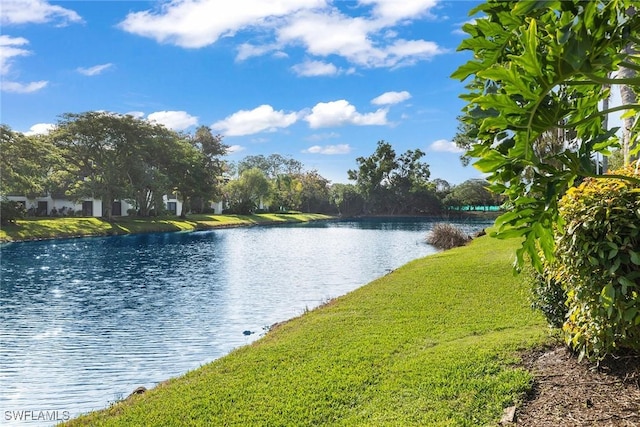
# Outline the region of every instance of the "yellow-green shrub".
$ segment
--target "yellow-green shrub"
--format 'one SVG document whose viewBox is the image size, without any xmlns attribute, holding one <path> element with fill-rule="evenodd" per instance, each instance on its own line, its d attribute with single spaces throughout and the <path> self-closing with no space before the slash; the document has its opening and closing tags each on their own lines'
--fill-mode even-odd
<svg viewBox="0 0 640 427">
<path fill-rule="evenodd" d="M 567 294 L 568 316 L 563 328 L 568 345 L 590 359 L 600 359 L 623 348 L 640 350 L 640 185 L 623 179 L 599 178 L 587 180 L 577 187 L 570 189 L 561 201 L 559 211 L 563 221 L 563 226 L 556 239 L 556 251 L 555 276 L 562 284 Z M 621 175 L 638 177 L 631 167 L 614 172 Z"/>
</svg>

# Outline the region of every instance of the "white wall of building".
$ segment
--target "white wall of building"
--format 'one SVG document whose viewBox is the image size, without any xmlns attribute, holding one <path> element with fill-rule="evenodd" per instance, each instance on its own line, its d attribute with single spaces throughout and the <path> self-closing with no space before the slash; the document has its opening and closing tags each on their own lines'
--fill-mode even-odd
<svg viewBox="0 0 640 427">
<path fill-rule="evenodd" d="M 55 216 L 52 211 L 61 216 L 61 211 L 73 210 L 74 216 L 85 216 L 102 217 L 102 201 L 99 199 L 88 199 L 84 201 L 86 207 L 91 213 L 91 215 L 85 215 L 83 208 L 83 203 L 76 203 L 68 199 L 54 198 L 50 196 L 44 196 L 30 199 L 24 196 L 7 196 L 8 201 L 9 200 L 23 203 L 28 212 L 31 208 L 40 217 L 44 213 L 37 210 L 42 209 L 46 202 L 46 216 Z M 182 202 L 174 195 L 165 196 L 162 197 L 166 209 L 177 215 L 181 214 L 182 206 Z M 121 202 L 121 216 L 128 216 L 128 211 L 135 207 L 123 200 Z M 213 209 L 215 214 L 221 214 L 223 209 L 223 202 L 212 202 L 210 206 Z"/>
</svg>

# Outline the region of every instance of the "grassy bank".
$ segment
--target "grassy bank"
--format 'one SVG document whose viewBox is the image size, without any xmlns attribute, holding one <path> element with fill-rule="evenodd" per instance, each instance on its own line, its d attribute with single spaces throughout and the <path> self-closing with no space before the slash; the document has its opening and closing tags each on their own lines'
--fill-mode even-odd
<svg viewBox="0 0 640 427">
<path fill-rule="evenodd" d="M 258 341 L 181 377 L 170 380 L 140 396 L 134 396 L 103 411 L 92 413 L 72 421 L 70 425 L 148 426 L 153 425 L 236 425 L 240 426 L 393 425 L 496 425 L 504 408 L 517 402 L 531 385 L 531 375 L 517 366 L 518 351 L 536 346 L 548 339 L 544 320 L 529 309 L 527 290 L 521 278 L 512 276 L 511 264 L 516 243 L 481 237 L 467 246 L 417 260 L 349 294 L 275 328 Z"/>
<path fill-rule="evenodd" d="M 0 241 L 15 241 L 84 236 L 114 235 L 134 233 L 202 230 L 220 227 L 240 226 L 277 223 L 310 221 L 331 218 L 327 215 L 313 214 L 258 214 L 254 215 L 193 215 L 184 220 L 175 217 L 155 218 L 117 217 L 111 223 L 100 218 L 86 217 L 52 218 L 42 218 L 18 220 L 15 224 L 3 225 L 0 231 Z"/>
</svg>

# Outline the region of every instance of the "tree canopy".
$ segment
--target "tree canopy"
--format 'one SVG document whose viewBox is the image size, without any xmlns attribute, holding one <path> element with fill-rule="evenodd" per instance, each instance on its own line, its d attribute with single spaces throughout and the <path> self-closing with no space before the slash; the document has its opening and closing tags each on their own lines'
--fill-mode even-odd
<svg viewBox="0 0 640 427">
<path fill-rule="evenodd" d="M 47 192 L 52 187 L 50 178 L 51 172 L 61 161 L 60 153 L 48 139 L 40 136 L 27 136 L 19 132 L 15 132 L 5 125 L 0 125 L 0 168 L 2 175 L 0 182 L 0 195 L 4 196 L 12 194 L 19 194 L 34 197 Z"/>
<path fill-rule="evenodd" d="M 541 268 L 540 248 L 548 259 L 553 259 L 553 224 L 558 222 L 558 200 L 565 191 L 583 177 L 595 176 L 592 160 L 593 153 L 608 154 L 610 148 L 620 144 L 615 130 L 602 127 L 605 117 L 612 112 L 623 112 L 634 119 L 628 146 L 632 155 L 637 155 L 638 121 L 640 106 L 634 102 L 603 110 L 602 101 L 609 96 L 609 85 L 627 85 L 638 88 L 640 77 L 620 77 L 617 73 L 623 68 L 640 71 L 640 59 L 628 45 L 640 43 L 640 18 L 632 0 L 560 1 L 498 1 L 490 0 L 471 11 L 471 15 L 480 14 L 472 23 L 465 24 L 463 30 L 470 35 L 461 44 L 458 50 L 470 50 L 474 57 L 453 73 L 452 77 L 468 81 L 463 99 L 467 102 L 462 120 L 475 132 L 468 155 L 476 160 L 474 165 L 488 176 L 492 190 L 508 197 L 513 209 L 499 218 L 497 237 L 525 236 L 525 241 L 518 253 L 518 261 L 522 266 L 524 253 L 528 253 L 537 268 Z M 557 151 L 542 155 L 536 146 L 544 135 L 558 130 L 571 130 Z M 632 176 L 619 178 L 635 180 Z"/>
<path fill-rule="evenodd" d="M 260 168 L 251 168 L 243 171 L 238 179 L 232 180 L 227 183 L 224 188 L 224 196 L 230 211 L 241 214 L 248 214 L 253 213 L 259 208 L 270 201 L 269 198 L 271 194 L 271 183 Z"/>
<path fill-rule="evenodd" d="M 89 198 L 102 199 L 103 216 L 111 218 L 112 202 L 119 200 L 126 200 L 135 205 L 138 215 L 145 216 L 164 210 L 163 195 L 177 192 L 183 201 L 183 207 L 189 208 L 192 199 L 208 201 L 216 197 L 224 164 L 221 158 L 227 151 L 220 136 L 213 136 L 208 128 L 200 127 L 194 136 L 179 134 L 164 127 L 132 116 L 103 112 L 86 112 L 77 114 L 63 114 L 56 126 L 48 135 L 29 136 L 13 131 L 7 126 L 2 125 L 0 142 L 2 177 L 0 188 L 2 196 L 12 194 L 34 197 L 49 193 L 55 197 L 64 197 L 77 201 Z"/>
<path fill-rule="evenodd" d="M 384 214 L 400 214 L 415 213 L 439 209 L 439 204 L 436 200 L 431 187 L 427 185 L 430 173 L 428 164 L 419 161 L 426 154 L 419 149 L 409 150 L 398 156 L 390 143 L 381 139 L 372 155 L 368 157 L 359 157 L 355 160 L 359 166 L 358 170 L 348 170 L 349 179 L 356 182 L 356 186 L 361 193 L 365 201 L 365 213 Z"/>
</svg>

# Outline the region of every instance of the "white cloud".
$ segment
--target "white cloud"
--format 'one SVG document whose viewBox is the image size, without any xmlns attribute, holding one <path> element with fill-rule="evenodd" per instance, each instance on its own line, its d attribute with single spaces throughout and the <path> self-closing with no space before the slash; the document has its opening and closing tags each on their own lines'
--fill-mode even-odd
<svg viewBox="0 0 640 427">
<path fill-rule="evenodd" d="M 24 49 L 18 46 L 23 46 L 29 43 L 27 39 L 20 37 L 13 37 L 5 35 L 0 35 L 0 75 L 6 75 L 10 71 L 12 64 L 12 58 L 30 55 L 32 52 L 28 50 Z"/>
<path fill-rule="evenodd" d="M 347 154 L 351 152 L 351 147 L 347 144 L 340 144 L 336 145 L 328 145 L 322 146 L 316 145 L 302 151 L 305 153 L 315 154 L 332 155 Z"/>
<path fill-rule="evenodd" d="M 442 152 L 461 153 L 465 151 L 456 146 L 454 142 L 444 139 L 434 141 L 429 147 L 431 151 Z"/>
<path fill-rule="evenodd" d="M 244 43 L 239 46 L 238 51 L 236 58 L 237 61 L 243 61 L 249 58 L 257 56 L 261 56 L 272 51 L 277 50 L 278 46 L 276 45 L 265 45 L 259 46 L 248 43 Z M 286 53 L 282 52 L 277 52 L 273 55 L 277 57 L 283 54 L 285 55 L 279 57 L 287 57 Z"/>
<path fill-rule="evenodd" d="M 24 134 L 28 136 L 48 134 L 49 132 L 55 128 L 55 125 L 50 123 L 39 123 L 30 127 L 29 131 L 25 132 Z"/>
<path fill-rule="evenodd" d="M 330 11 L 304 11 L 297 14 L 284 25 L 276 30 L 278 39 L 283 45 L 303 45 L 309 54 L 321 57 L 326 57 L 332 55 L 338 55 L 357 65 L 370 68 L 375 67 L 392 67 L 400 65 L 408 65 L 418 61 L 428 59 L 445 52 L 436 43 L 422 40 L 406 40 L 397 38 L 397 33 L 389 30 L 388 26 L 394 23 L 386 17 L 382 20 L 370 19 L 366 17 L 351 17 L 343 14 L 334 9 Z"/>
<path fill-rule="evenodd" d="M 146 118 L 150 121 L 159 123 L 170 129 L 178 131 L 186 129 L 197 124 L 198 122 L 198 117 L 192 116 L 184 111 L 160 111 L 149 114 Z"/>
<path fill-rule="evenodd" d="M 247 28 L 273 25 L 273 21 L 302 9 L 324 6 L 324 0 L 282 0 L 277 2 L 260 0 L 246 0 L 239 2 L 225 2 L 206 0 L 173 0 L 152 11 L 131 12 L 118 26 L 125 31 L 154 39 L 159 42 L 173 44 L 187 48 L 200 48 L 215 43 L 219 38 L 232 36 L 240 30 Z"/>
<path fill-rule="evenodd" d="M 272 46 L 258 46 L 248 43 L 244 43 L 239 46 L 238 51 L 236 58 L 237 61 L 243 61 L 249 58 L 256 56 L 261 56 L 268 52 L 272 51 L 275 48 Z"/>
<path fill-rule="evenodd" d="M 475 24 L 476 22 L 476 18 L 474 18 L 463 22 L 461 22 L 456 24 L 456 28 L 452 31 L 452 34 L 467 36 L 470 35 L 461 29 L 466 24 Z"/>
<path fill-rule="evenodd" d="M 421 40 L 403 40 L 401 39 L 396 41 L 385 50 L 387 55 L 384 64 L 391 67 L 396 67 L 412 65 L 421 60 L 428 60 L 440 54 L 446 53 L 448 51 L 440 47 L 434 42 Z"/>
<path fill-rule="evenodd" d="M 437 4 L 439 0 L 413 0 L 409 1 L 405 0 L 359 0 L 360 4 L 372 5 L 374 15 L 378 19 L 386 23 L 392 24 L 400 21 L 425 17 L 433 17 L 430 12 Z"/>
<path fill-rule="evenodd" d="M 2 0 L 2 12 L 0 15 L 0 21 L 3 25 L 12 24 L 44 23 L 56 21 L 61 25 L 65 25 L 71 22 L 79 23 L 83 21 L 81 17 L 75 11 L 56 5 L 52 5 L 43 0 Z"/>
<path fill-rule="evenodd" d="M 211 127 L 216 130 L 220 131 L 226 136 L 238 136 L 255 134 L 264 131 L 271 132 L 281 128 L 285 128 L 295 123 L 298 119 L 298 114 L 294 112 L 286 114 L 281 110 L 276 112 L 271 105 L 262 105 L 252 110 L 241 110 L 215 123 Z"/>
<path fill-rule="evenodd" d="M 245 150 L 246 148 L 246 147 L 239 145 L 232 145 L 227 148 L 227 153 L 230 154 L 241 152 Z"/>
<path fill-rule="evenodd" d="M 368 36 L 371 28 L 371 22 L 361 17 L 351 18 L 336 11 L 326 12 L 318 12 L 309 11 L 300 13 L 293 17 L 287 25 L 283 26 L 277 30 L 277 36 L 279 41 L 284 44 L 302 44 L 310 54 L 322 57 L 333 55 L 338 55 L 346 58 L 350 61 L 362 65 L 366 65 L 383 60 L 385 55 L 381 50 L 374 47 L 371 40 Z"/>
<path fill-rule="evenodd" d="M 328 132 L 330 133 L 315 134 L 311 135 L 305 139 L 309 141 L 321 141 L 323 140 L 337 138 L 341 136 L 338 133 L 334 132 Z"/>
<path fill-rule="evenodd" d="M 349 124 L 362 126 L 367 125 L 383 125 L 387 124 L 386 115 L 388 110 L 384 109 L 380 109 L 372 113 L 361 114 L 357 112 L 355 106 L 349 103 L 345 100 L 339 100 L 325 103 L 319 103 L 314 106 L 309 114 L 304 118 L 309 124 L 311 128 L 316 128 L 338 126 L 348 125 Z"/>
<path fill-rule="evenodd" d="M 308 60 L 304 62 L 293 66 L 292 69 L 297 75 L 302 76 L 330 76 L 339 74 L 340 70 L 333 64 L 320 61 L 314 61 Z"/>
<path fill-rule="evenodd" d="M 88 76 L 94 76 L 100 74 L 104 71 L 113 66 L 113 64 L 111 63 L 107 63 L 105 64 L 97 65 L 90 67 L 85 68 L 83 67 L 79 67 L 75 70 L 81 74 Z"/>
<path fill-rule="evenodd" d="M 402 102 L 411 98 L 411 94 L 407 91 L 396 92 L 394 91 L 384 93 L 374 99 L 370 102 L 375 105 L 389 105 L 396 104 Z"/>
<path fill-rule="evenodd" d="M 319 60 L 335 55 L 343 58 L 355 65 L 366 67 L 393 67 L 410 65 L 422 60 L 427 60 L 446 51 L 433 42 L 424 40 L 405 40 L 400 38 L 395 28 L 419 19 L 431 17 L 430 12 L 438 0 L 362 0 L 352 7 L 360 16 L 349 16 L 335 6 L 338 0 L 282 0 L 278 1 L 248 0 L 233 3 L 210 0 L 172 0 L 153 9 L 131 13 L 118 25 L 122 30 L 154 39 L 161 43 L 168 43 L 187 48 L 199 48 L 213 44 L 223 37 L 233 37 L 240 32 L 258 33 L 253 42 L 239 45 L 236 60 L 240 61 L 274 52 L 279 56 L 286 55 L 285 48 L 302 46 L 313 62 L 297 66 L 295 70 L 299 75 L 310 76 L 335 74 L 340 68 Z"/>
<path fill-rule="evenodd" d="M 9 80 L 7 76 L 11 73 L 13 64 L 13 58 L 17 57 L 30 55 L 32 52 L 21 47 L 29 43 L 27 39 L 20 37 L 13 37 L 5 35 L 0 35 L 0 76 L 4 77 L 0 83 L 1 90 L 6 92 L 21 93 L 29 93 L 37 91 L 47 86 L 48 81 L 39 81 L 26 83 L 22 83 Z"/>
<path fill-rule="evenodd" d="M 23 83 L 7 81 L 3 81 L 1 84 L 2 91 L 14 93 L 30 93 L 35 92 L 42 89 L 47 86 L 48 82 L 46 81 L 39 81 L 27 83 Z"/>
</svg>

